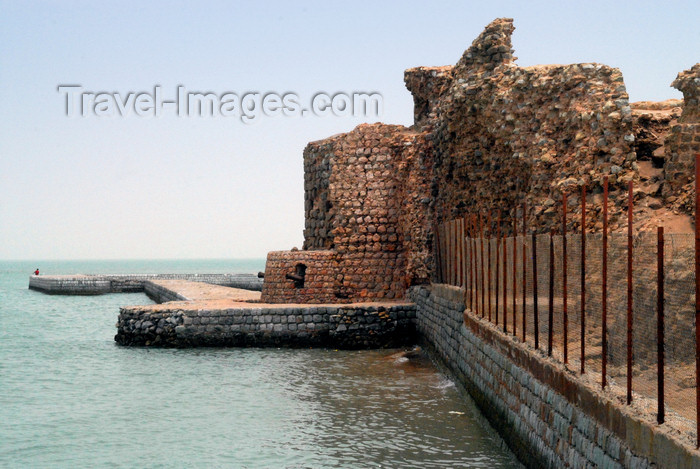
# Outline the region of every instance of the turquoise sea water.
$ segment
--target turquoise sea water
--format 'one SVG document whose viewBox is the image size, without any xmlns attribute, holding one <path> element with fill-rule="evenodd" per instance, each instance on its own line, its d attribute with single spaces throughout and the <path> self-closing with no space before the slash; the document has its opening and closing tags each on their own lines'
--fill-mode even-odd
<svg viewBox="0 0 700 469">
<path fill-rule="evenodd" d="M 118 294 L 85 297 L 44 295 L 27 289 L 28 276 L 37 266 L 43 274 L 95 273 L 256 272 L 264 269 L 264 260 L 258 260 L 34 262 L 0 262 L 0 467 L 133 467 L 362 468 L 514 467 L 517 463 L 501 447 L 492 430 L 483 426 L 472 404 L 427 361 L 412 362 L 393 356 L 397 351 L 355 351 L 263 349 L 199 349 L 181 350 L 119 347 L 113 341 L 119 306 L 151 303 L 144 294 Z"/>
</svg>

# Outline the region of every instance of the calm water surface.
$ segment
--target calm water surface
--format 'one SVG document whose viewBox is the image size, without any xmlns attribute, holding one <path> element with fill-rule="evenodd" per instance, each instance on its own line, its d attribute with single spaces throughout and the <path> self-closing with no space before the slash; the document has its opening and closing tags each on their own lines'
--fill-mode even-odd
<svg viewBox="0 0 700 469">
<path fill-rule="evenodd" d="M 0 467 L 246 467 L 250 468 L 413 467 L 514 467 L 518 465 L 500 445 L 492 430 L 482 427 L 472 405 L 460 396 L 456 388 L 427 361 L 414 362 L 392 356 L 396 351 L 358 351 L 250 349 L 202 349 L 180 350 L 118 347 L 113 341 L 119 305 L 151 303 L 143 294 L 118 294 L 93 297 L 48 296 L 27 290 L 27 275 L 39 266 L 43 273 L 256 272 L 263 269 L 265 261 L 206 261 L 48 262 L 0 262 Z"/>
</svg>

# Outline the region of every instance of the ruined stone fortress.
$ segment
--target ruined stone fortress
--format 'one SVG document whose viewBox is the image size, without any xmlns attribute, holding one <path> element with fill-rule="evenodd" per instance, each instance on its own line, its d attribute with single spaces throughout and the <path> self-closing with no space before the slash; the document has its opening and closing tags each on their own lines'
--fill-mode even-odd
<svg viewBox="0 0 700 469">
<path fill-rule="evenodd" d="M 630 103 L 621 72 L 615 68 L 595 63 L 522 67 L 516 66 L 510 39 L 514 29 L 512 20 L 501 18 L 488 25 L 454 66 L 412 68 L 405 71 L 404 81 L 414 100 L 414 126 L 363 124 L 348 133 L 309 143 L 304 152 L 305 224 L 303 249 L 268 253 L 262 298 L 265 303 L 339 303 L 403 298 L 409 286 L 429 283 L 434 270 L 434 227 L 439 222 L 469 213 L 499 213 L 504 234 L 512 233 L 512 220 L 522 216 L 521 205 L 527 202 L 527 225 L 537 232 L 548 232 L 558 219 L 557 210 L 564 192 L 574 192 L 584 184 L 592 194 L 601 193 L 602 177 L 608 174 L 611 191 L 611 229 L 623 226 L 628 181 L 635 181 L 635 206 L 639 207 L 640 228 L 660 211 L 687 217 L 691 214 L 693 155 L 700 150 L 700 63 L 681 73 L 671 85 L 683 92 L 684 101 Z M 599 209 L 586 217 L 587 229 L 600 229 Z M 571 230 L 580 226 L 580 209 L 573 208 Z M 497 229 L 494 220 L 486 231 Z"/>
<path fill-rule="evenodd" d="M 414 126 L 363 124 L 348 133 L 308 144 L 304 152 L 305 225 L 303 250 L 269 252 L 263 284 L 251 274 L 241 276 L 219 275 L 31 276 L 28 287 L 51 294 L 95 294 L 119 291 L 143 291 L 160 304 L 121 307 L 114 341 L 122 345 L 180 347 L 296 347 L 375 348 L 423 344 L 472 398 L 525 467 L 700 468 L 697 406 L 692 403 L 698 377 L 694 353 L 695 278 L 690 268 L 695 252 L 689 241 L 695 189 L 695 153 L 700 153 L 700 63 L 679 74 L 672 85 L 683 92 L 684 100 L 630 103 L 620 70 L 596 63 L 517 67 L 511 46 L 512 19 L 497 19 L 488 25 L 454 66 L 413 68 L 405 71 L 405 82 L 415 101 Z M 499 328 L 497 292 L 494 323 L 484 313 L 484 238 L 513 234 L 516 220 L 519 232 L 546 233 L 562 223 L 564 194 L 570 202 L 566 217 L 570 243 L 568 271 L 570 276 L 599 286 L 600 255 L 583 256 L 601 230 L 601 185 L 606 175 L 609 183 L 610 289 L 605 295 L 592 288 L 584 309 L 584 281 L 578 297 L 556 300 L 572 307 L 554 320 L 554 236 L 549 236 L 550 320 L 536 319 L 537 291 L 534 281 L 537 249 L 531 249 L 533 270 L 526 269 L 526 236 L 517 252 L 514 236 L 510 258 L 521 252 L 522 300 L 516 309 L 516 261 L 512 261 L 513 289 L 501 288 L 514 306 L 503 309 Z M 654 284 L 656 249 L 634 249 L 636 272 L 624 282 L 627 252 L 613 242 L 627 228 L 628 186 L 633 183 L 634 229 L 640 232 L 662 225 L 680 231 L 667 262 L 666 345 L 656 349 L 651 343 L 659 334 Z M 438 234 L 437 227 L 475 213 L 485 215 L 481 241 L 481 318 L 474 303 L 475 269 L 469 289 L 436 273 L 444 266 L 445 245 L 458 245 L 455 231 L 449 244 Z M 580 365 L 584 363 L 584 345 L 588 344 L 588 371 L 576 372 L 573 349 L 569 365 L 528 341 L 544 325 L 563 344 L 578 345 Z M 664 424 L 648 408 L 664 399 L 652 399 L 659 368 L 671 373 L 665 395 L 670 407 Z M 608 386 L 598 382 L 593 360 L 609 356 Z M 583 186 L 591 197 L 584 222 L 590 241 L 583 242 L 581 201 L 575 201 Z M 634 300 L 634 332 L 618 308 L 630 299 Z M 635 377 L 635 398 L 625 406 L 623 379 Z M 572 269 L 577 235 L 582 259 L 591 258 L 587 268 Z M 609 323 L 599 323 L 602 296 L 611 307 Z M 666 347 L 667 367 L 653 357 Z M 255 289 L 263 293 L 220 287 L 211 283 Z M 516 310 L 521 312 L 520 334 L 515 336 Z M 556 332 L 559 324 L 570 324 L 571 334 Z M 600 342 L 604 336 L 612 339 L 606 354 Z M 507 308 L 513 329 L 505 329 Z M 623 371 L 623 365 L 636 365 L 630 373 Z"/>
</svg>

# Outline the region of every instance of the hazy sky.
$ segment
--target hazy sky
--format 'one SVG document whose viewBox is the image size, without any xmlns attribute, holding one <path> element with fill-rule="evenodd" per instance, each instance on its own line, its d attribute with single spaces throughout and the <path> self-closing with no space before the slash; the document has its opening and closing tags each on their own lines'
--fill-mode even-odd
<svg viewBox="0 0 700 469">
<path fill-rule="evenodd" d="M 152 117 L 66 117 L 65 96 L 57 90 L 58 85 L 77 84 L 85 91 L 129 93 L 150 92 L 159 84 L 166 99 L 174 98 L 178 84 L 190 91 L 296 93 L 303 102 L 318 92 L 379 92 L 384 99 L 382 122 L 412 125 L 412 98 L 403 85 L 403 70 L 412 66 L 454 64 L 487 23 L 498 17 L 514 17 L 516 30 L 512 39 L 519 65 L 598 62 L 621 68 L 631 101 L 682 97 L 668 85 L 678 74 L 700 60 L 700 1 L 489 1 L 473 2 L 187 2 L 0 2 L 0 259 L 214 258 L 263 257 L 267 251 L 301 247 L 303 236 L 303 148 L 307 142 L 350 130 L 366 119 L 349 117 L 263 117 L 249 125 L 234 117 L 178 117 L 173 111 Z"/>
</svg>

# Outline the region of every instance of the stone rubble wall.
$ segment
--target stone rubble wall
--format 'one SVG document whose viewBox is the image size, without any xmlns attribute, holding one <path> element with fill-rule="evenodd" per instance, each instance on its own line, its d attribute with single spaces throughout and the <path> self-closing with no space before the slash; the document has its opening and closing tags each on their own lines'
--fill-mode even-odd
<svg viewBox="0 0 700 469">
<path fill-rule="evenodd" d="M 340 270 L 336 252 L 323 250 L 313 251 L 283 251 L 269 252 L 267 260 L 261 301 L 265 303 L 316 303 L 349 302 L 349 300 L 336 295 L 340 290 Z M 297 264 L 303 264 L 306 268 L 304 287 L 296 288 L 294 280 L 286 279 L 286 274 L 295 272 Z"/>
<path fill-rule="evenodd" d="M 418 67 L 405 70 L 404 81 L 414 100 L 414 127 L 365 123 L 350 132 L 311 143 L 304 149 L 305 224 L 303 249 L 337 252 L 336 297 L 351 300 L 402 298 L 407 286 L 427 283 L 433 269 L 434 224 L 470 213 L 500 214 L 506 236 L 512 233 L 512 220 L 522 220 L 522 204 L 528 203 L 527 226 L 542 233 L 558 225 L 562 193 L 570 195 L 569 231 L 579 228 L 581 213 L 577 195 L 584 184 L 592 198 L 599 197 L 604 174 L 610 176 L 610 230 L 624 228 L 628 182 L 635 181 L 637 203 L 646 196 L 656 197 L 663 182 L 658 175 L 645 176 L 641 186 L 636 148 L 645 150 L 645 159 L 658 148 L 674 117 L 660 116 L 652 103 L 645 103 L 650 112 L 633 115 L 620 69 L 594 63 L 524 67 L 516 66 L 511 43 L 513 20 L 499 17 L 485 28 L 454 66 Z M 687 119 L 693 119 L 694 75 L 682 76 L 677 85 L 685 90 Z M 588 229 L 601 229 L 601 211 L 597 207 L 588 213 Z M 670 158 L 669 171 L 688 172 L 682 156 Z M 290 295 L 274 287 L 276 302 Z M 687 145 L 687 131 L 679 139 Z M 655 208 L 662 201 L 655 199 L 651 203 Z M 638 146 L 637 135 L 644 139 Z"/>
<path fill-rule="evenodd" d="M 683 93 L 684 97 L 684 104 L 681 116 L 671 130 L 665 141 L 666 153 L 666 162 L 664 167 L 665 179 L 663 194 L 666 201 L 690 214 L 694 206 L 694 190 L 695 154 L 700 153 L 700 62 L 690 69 L 680 73 L 671 85 Z"/>
<path fill-rule="evenodd" d="M 655 167 L 662 168 L 665 164 L 665 140 L 670 131 L 671 127 L 675 125 L 682 112 L 683 100 L 671 99 L 661 102 L 650 102 L 646 101 L 629 103 L 632 109 L 633 125 L 635 137 L 634 149 L 638 162 L 646 160 L 654 161 Z"/>
<path fill-rule="evenodd" d="M 205 346 L 228 347 L 326 347 L 350 349 L 397 347 L 415 343 L 415 305 L 411 303 L 302 306 L 280 306 L 240 307 L 221 309 L 188 309 L 187 304 L 175 304 L 170 305 L 125 307 L 120 309 L 115 340 L 118 344 L 172 347 L 194 347 Z"/>
<path fill-rule="evenodd" d="M 252 274 L 130 274 L 126 275 L 97 275 L 29 276 L 29 289 L 35 290 L 48 294 L 81 295 L 94 295 L 110 293 L 143 292 L 146 281 L 150 280 L 179 279 L 257 291 L 262 291 L 263 280 Z"/>
<path fill-rule="evenodd" d="M 432 285 L 431 288 L 417 287 L 410 289 L 409 295 L 417 305 L 416 325 L 418 332 L 457 380 L 470 394 L 490 422 L 501 435 L 519 459 L 529 467 L 558 468 L 562 467 L 641 468 L 653 467 L 700 468 L 700 453 L 679 442 L 674 436 L 657 426 L 655 422 L 643 420 L 632 411 L 586 386 L 560 365 L 533 351 L 489 324 L 464 313 L 463 290 L 445 285 Z"/>
<path fill-rule="evenodd" d="M 505 236 L 512 235 L 514 220 L 522 228 L 523 204 L 527 203 L 526 228 L 541 234 L 560 227 L 562 194 L 569 196 L 568 231 L 580 230 L 581 217 L 580 190 L 585 184 L 589 198 L 587 232 L 602 231 L 602 183 L 605 175 L 610 180 L 609 227 L 612 233 L 621 231 L 627 226 L 628 183 L 634 182 L 635 231 L 655 229 L 657 216 L 691 214 L 694 153 L 700 150 L 700 110 L 698 103 L 700 64 L 681 74 L 672 85 L 684 92 L 684 100 L 631 105 L 620 69 L 594 63 L 521 67 L 516 64 L 511 39 L 514 29 L 512 18 L 498 18 L 488 25 L 454 66 L 417 67 L 406 70 L 403 79 L 414 100 L 414 124 L 411 128 L 381 124 L 362 124 L 352 131 L 309 144 L 304 151 L 305 191 L 305 251 L 322 250 L 336 252 L 337 267 L 333 295 L 341 301 L 375 300 L 402 298 L 408 286 L 428 283 L 434 268 L 435 224 L 469 214 L 492 214 L 493 220 L 485 232 L 494 233 L 499 213 Z M 293 286 L 277 282 L 267 300 L 283 302 L 299 293 L 284 290 Z M 330 296 L 324 290 L 321 301 Z"/>
<path fill-rule="evenodd" d="M 453 83 L 441 100 L 432 139 L 434 143 L 434 174 L 435 212 L 438 220 L 451 219 L 467 213 L 500 213 L 507 220 L 520 219 L 523 201 L 528 204 L 528 226 L 542 232 L 549 231 L 558 216 L 557 209 L 563 191 L 576 193 L 584 183 L 590 192 L 600 191 L 602 175 L 610 173 L 611 198 L 622 200 L 627 183 L 637 177 L 632 114 L 622 75 L 618 69 L 594 63 L 521 67 L 514 64 L 511 47 L 512 19 L 498 19 L 491 23 L 455 66 Z M 613 225 L 621 215 L 622 207 L 612 203 L 611 220 Z M 597 222 L 598 214 L 589 216 L 592 227 Z M 573 214 L 571 218 L 573 226 L 581 215 Z"/>
<path fill-rule="evenodd" d="M 439 67 L 416 67 L 408 69 L 404 72 L 404 80 L 406 88 L 411 92 L 414 100 L 414 123 L 415 127 L 423 128 L 428 126 L 436 121 L 439 105 L 445 94 L 449 89 L 452 83 L 454 77 L 453 66 L 441 66 Z"/>
<path fill-rule="evenodd" d="M 332 138 L 322 141 L 309 143 L 304 151 L 303 165 L 304 163 L 305 211 L 304 250 L 333 248 L 333 237 L 331 231 L 334 224 L 334 216 L 337 209 L 333 207 L 335 202 L 329 196 L 329 189 L 331 172 L 335 165 L 335 155 L 340 152 L 335 147 L 335 142 Z"/>
<path fill-rule="evenodd" d="M 430 228 L 428 205 L 430 199 L 428 174 L 431 166 L 430 146 L 424 135 L 401 126 L 378 124 L 362 124 L 351 132 L 309 144 L 304 151 L 305 183 L 305 250 L 325 249 L 335 251 L 338 265 L 335 297 L 352 301 L 378 300 L 402 298 L 407 284 L 427 282 L 430 263 L 429 255 L 431 251 L 427 241 Z"/>
</svg>

